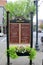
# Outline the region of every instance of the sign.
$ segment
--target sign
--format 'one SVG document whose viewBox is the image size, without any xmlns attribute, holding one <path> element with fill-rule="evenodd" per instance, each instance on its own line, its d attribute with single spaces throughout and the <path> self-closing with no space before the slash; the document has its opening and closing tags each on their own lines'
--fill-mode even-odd
<svg viewBox="0 0 43 65">
<path fill-rule="evenodd" d="M 19 24 L 10 24 L 10 42 L 13 43 L 19 43 Z"/>
<path fill-rule="evenodd" d="M 30 32 L 31 34 L 30 29 L 30 24 L 28 23 L 24 24 L 21 24 L 21 42 L 24 43 L 30 43 Z"/>
<path fill-rule="evenodd" d="M 30 23 L 10 23 L 9 26 L 10 26 L 9 29 L 9 34 L 10 40 L 9 38 L 10 42 L 10 43 L 15 44 L 29 44 L 31 40 L 31 27 Z"/>
</svg>

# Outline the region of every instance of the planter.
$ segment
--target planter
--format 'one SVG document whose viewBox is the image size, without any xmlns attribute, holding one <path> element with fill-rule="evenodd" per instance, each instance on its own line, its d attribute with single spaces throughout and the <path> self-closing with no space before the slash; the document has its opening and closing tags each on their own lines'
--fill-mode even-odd
<svg viewBox="0 0 43 65">
<path fill-rule="evenodd" d="M 29 56 L 29 53 L 27 52 L 22 53 L 18 52 L 16 52 L 18 56 Z"/>
</svg>

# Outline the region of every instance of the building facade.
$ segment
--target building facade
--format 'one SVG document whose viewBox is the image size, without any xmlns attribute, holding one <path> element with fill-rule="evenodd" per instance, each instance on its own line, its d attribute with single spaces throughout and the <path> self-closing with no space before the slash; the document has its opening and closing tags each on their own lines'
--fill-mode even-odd
<svg viewBox="0 0 43 65">
<path fill-rule="evenodd" d="M 0 6 L 4 6 L 6 4 L 7 0 L 0 0 Z"/>
<path fill-rule="evenodd" d="M 0 0 L 0 32 L 3 33 L 3 28 L 4 24 L 3 26 L 4 18 L 4 14 L 5 8 L 4 7 L 7 2 L 7 0 Z"/>
</svg>

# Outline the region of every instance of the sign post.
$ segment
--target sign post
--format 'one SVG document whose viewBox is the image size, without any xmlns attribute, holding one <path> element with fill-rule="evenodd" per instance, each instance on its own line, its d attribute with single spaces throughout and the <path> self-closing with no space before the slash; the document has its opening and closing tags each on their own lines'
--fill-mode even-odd
<svg viewBox="0 0 43 65">
<path fill-rule="evenodd" d="M 9 11 L 7 11 L 7 50 L 9 50 Z M 8 51 L 7 52 L 7 65 L 10 65 L 10 59 Z"/>
<path fill-rule="evenodd" d="M 9 44 L 10 42 L 9 42 L 9 38 L 10 38 L 10 41 L 13 38 L 13 42 L 17 43 L 16 42 L 19 42 L 18 39 L 21 36 L 21 41 L 20 42 L 22 41 L 22 42 L 25 42 L 22 44 L 30 42 L 30 46 L 32 48 L 33 47 L 33 12 L 32 11 L 30 15 L 31 17 L 30 18 L 31 18 L 31 23 L 30 24 L 28 24 L 29 22 L 23 22 L 23 23 L 21 22 L 21 23 L 19 22 L 21 24 L 21 30 L 20 30 L 22 32 L 20 36 L 20 33 L 18 33 L 18 30 L 19 30 L 19 24 L 18 23 L 17 24 L 16 23 L 14 24 L 14 22 L 12 20 L 13 24 L 11 23 L 9 27 L 9 12 L 7 11 L 7 50 L 9 50 Z M 10 65 L 10 57 L 9 57 L 9 54 L 8 51 L 7 51 L 7 65 Z M 30 60 L 30 65 L 32 65 L 32 60 Z M 12 35 L 12 37 L 11 38 L 9 37 L 9 35 L 11 36 Z M 32 40 L 30 41 L 28 38 L 30 38 Z M 10 34 L 9 34 L 9 31 L 10 31 Z M 28 35 L 31 35 L 31 36 L 28 36 Z M 11 29 L 8 28 L 10 27 Z M 28 29 L 31 28 L 30 30 Z M 14 40 L 14 38 L 16 39 Z M 14 25 L 14 26 L 11 26 Z M 31 24 L 31 26 L 30 25 Z M 30 30 L 32 30 L 30 31 Z M 11 32 L 11 31 L 13 31 Z M 12 32 L 14 32 L 12 33 Z M 24 33 L 26 33 L 24 34 Z M 15 40 L 17 40 L 15 41 Z M 15 29 L 16 28 L 16 29 Z M 14 30 L 13 29 L 14 29 Z M 13 35 L 12 34 L 13 34 Z M 18 36 L 19 35 L 19 36 Z M 29 41 L 28 40 L 29 40 Z"/>
<path fill-rule="evenodd" d="M 33 48 L 33 12 L 30 13 L 31 18 L 30 16 L 31 20 L 31 45 L 30 43 L 31 46 L 29 47 Z M 32 60 L 30 60 L 30 65 L 32 65 Z"/>
</svg>

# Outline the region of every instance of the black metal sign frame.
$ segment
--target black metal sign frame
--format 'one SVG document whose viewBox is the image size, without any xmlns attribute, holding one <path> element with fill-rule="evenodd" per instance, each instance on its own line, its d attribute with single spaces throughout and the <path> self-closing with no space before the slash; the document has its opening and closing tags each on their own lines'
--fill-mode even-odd
<svg viewBox="0 0 43 65">
<path fill-rule="evenodd" d="M 9 11 L 7 11 L 7 50 L 9 50 Z M 31 42 L 30 46 L 32 49 L 33 45 L 33 12 L 30 13 L 31 21 Z M 8 51 L 7 54 L 7 65 L 10 65 L 10 59 Z M 30 60 L 30 65 L 32 65 L 32 60 Z M 26 22 L 25 21 L 25 23 L 26 23 Z"/>
</svg>

